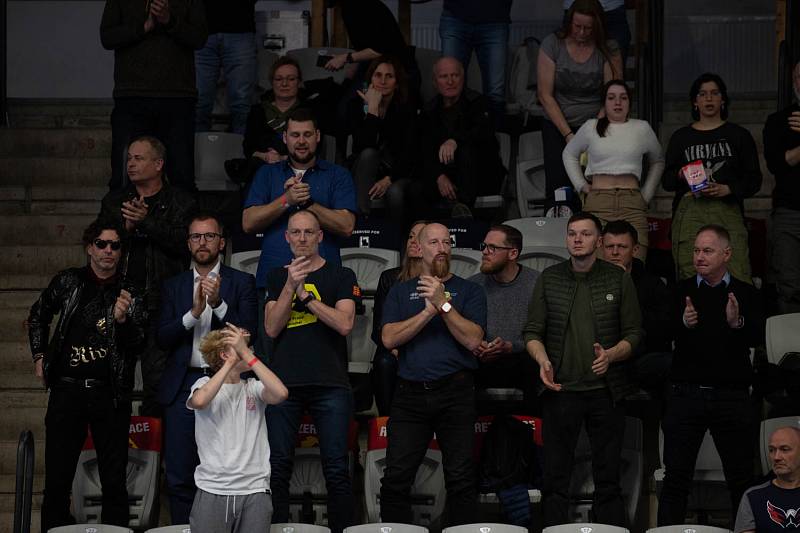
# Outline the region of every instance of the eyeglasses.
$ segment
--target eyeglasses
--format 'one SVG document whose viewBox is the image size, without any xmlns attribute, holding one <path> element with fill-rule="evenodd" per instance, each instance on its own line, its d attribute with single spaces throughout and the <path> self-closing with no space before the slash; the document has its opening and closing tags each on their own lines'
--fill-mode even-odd
<svg viewBox="0 0 800 533">
<path fill-rule="evenodd" d="M 479 246 L 480 252 L 486 251 L 490 254 L 495 254 L 499 248 L 499 250 L 511 250 L 515 247 L 500 246 L 486 243 L 482 242 Z"/>
<path fill-rule="evenodd" d="M 217 238 L 222 236 L 221 234 L 212 232 L 205 233 L 190 233 L 188 237 L 190 241 L 196 243 L 200 242 L 201 238 L 203 238 L 208 242 L 212 241 Z"/>
<path fill-rule="evenodd" d="M 102 250 L 109 246 L 110 246 L 112 251 L 118 251 L 121 247 L 121 242 L 118 240 L 108 240 L 96 239 L 92 242 L 97 249 Z"/>
<path fill-rule="evenodd" d="M 273 78 L 273 83 L 276 84 L 280 84 L 284 82 L 292 83 L 296 82 L 299 78 L 296 76 L 287 76 L 285 77 L 277 77 Z"/>
</svg>

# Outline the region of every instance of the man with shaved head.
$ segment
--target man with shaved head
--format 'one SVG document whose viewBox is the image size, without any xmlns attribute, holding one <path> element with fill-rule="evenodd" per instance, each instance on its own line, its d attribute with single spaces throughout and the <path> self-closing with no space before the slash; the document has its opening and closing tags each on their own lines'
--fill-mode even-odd
<svg viewBox="0 0 800 533">
<path fill-rule="evenodd" d="M 772 433 L 768 446 L 769 457 L 775 478 L 747 490 L 742 498 L 736 518 L 735 533 L 796 531 L 800 530 L 800 425 L 780 427 Z"/>
<path fill-rule="evenodd" d="M 469 214 L 464 208 L 471 208 L 477 196 L 497 193 L 505 171 L 499 156 L 499 147 L 490 118 L 486 99 L 476 92 L 464 87 L 464 69 L 459 61 L 451 57 L 442 57 L 433 66 L 433 83 L 438 95 L 425 105 L 421 119 L 420 139 L 421 145 L 421 176 L 412 186 L 412 197 L 424 200 L 416 203 L 417 216 L 412 218 L 434 218 L 442 214 L 442 208 L 460 214 Z"/>
<path fill-rule="evenodd" d="M 473 373 L 479 365 L 473 352 L 481 345 L 486 325 L 487 307 L 485 294 L 480 286 L 450 273 L 450 233 L 444 225 L 434 223 L 424 226 L 418 237 L 422 255 L 422 272 L 419 276 L 395 285 L 387 296 L 383 311 L 382 341 L 388 350 L 397 349 L 399 354 L 398 375 L 389 419 L 386 467 L 381 490 L 381 518 L 383 522 L 412 523 L 410 489 L 430 441 L 435 434 L 441 449 L 448 508 L 446 525 L 471 523 L 476 502 L 476 486 L 472 458 L 473 426 L 476 418 Z"/>
</svg>

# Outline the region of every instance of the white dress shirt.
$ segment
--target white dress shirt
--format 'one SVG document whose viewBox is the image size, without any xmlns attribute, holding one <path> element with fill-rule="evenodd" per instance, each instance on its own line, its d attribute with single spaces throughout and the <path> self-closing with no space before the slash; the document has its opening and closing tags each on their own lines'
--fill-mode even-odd
<svg viewBox="0 0 800 533">
<path fill-rule="evenodd" d="M 191 367 L 204 367 L 208 366 L 204 360 L 199 349 L 200 341 L 211 329 L 212 317 L 212 313 L 222 320 L 225 316 L 227 312 L 227 303 L 220 297 L 220 304 L 214 309 L 207 303 L 199 318 L 195 318 L 191 312 L 191 308 L 183 315 L 182 322 L 187 331 L 193 328 L 193 333 L 192 354 L 190 364 Z M 196 293 L 201 277 L 193 263 L 192 270 L 193 275 L 193 287 L 192 298 Z M 219 276 L 220 266 L 219 259 L 211 271 Z"/>
</svg>

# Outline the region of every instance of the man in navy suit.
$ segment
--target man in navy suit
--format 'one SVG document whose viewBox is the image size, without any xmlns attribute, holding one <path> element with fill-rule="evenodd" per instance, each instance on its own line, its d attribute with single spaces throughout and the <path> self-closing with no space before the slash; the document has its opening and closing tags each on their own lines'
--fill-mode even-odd
<svg viewBox="0 0 800 533">
<path fill-rule="evenodd" d="M 190 269 L 165 281 L 162 290 L 162 298 L 157 337 L 158 345 L 169 354 L 158 392 L 158 401 L 164 406 L 165 420 L 165 448 L 166 480 L 169 493 L 172 524 L 187 524 L 196 489 L 194 482 L 194 470 L 199 463 L 194 434 L 194 413 L 185 406 L 191 387 L 196 381 L 210 372 L 199 351 L 199 342 L 209 331 L 223 328 L 227 322 L 248 330 L 254 337 L 257 331 L 257 300 L 254 276 L 223 265 L 220 259 L 220 252 L 225 246 L 222 223 L 211 213 L 198 213 L 191 219 L 187 242 L 193 261 Z"/>
</svg>

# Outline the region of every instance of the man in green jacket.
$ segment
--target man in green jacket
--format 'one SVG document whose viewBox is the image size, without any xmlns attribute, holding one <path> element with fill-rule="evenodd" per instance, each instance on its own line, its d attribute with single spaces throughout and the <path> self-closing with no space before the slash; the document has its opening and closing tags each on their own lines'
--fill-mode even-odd
<svg viewBox="0 0 800 533">
<path fill-rule="evenodd" d="M 596 258 L 595 253 L 601 242 L 601 222 L 589 213 L 576 213 L 568 222 L 566 242 L 571 259 L 544 269 L 535 286 L 524 334 L 527 351 L 538 362 L 543 389 L 543 431 L 545 462 L 544 481 L 544 518 L 546 526 L 568 523 L 569 488 L 575 449 L 581 427 L 584 422 L 592 449 L 593 476 L 595 488 L 593 507 L 596 522 L 624 526 L 626 521 L 619 479 L 621 451 L 625 424 L 625 415 L 622 399 L 636 390 L 628 376 L 627 361 L 641 340 L 641 318 L 635 287 L 629 274 L 616 266 Z"/>
</svg>

